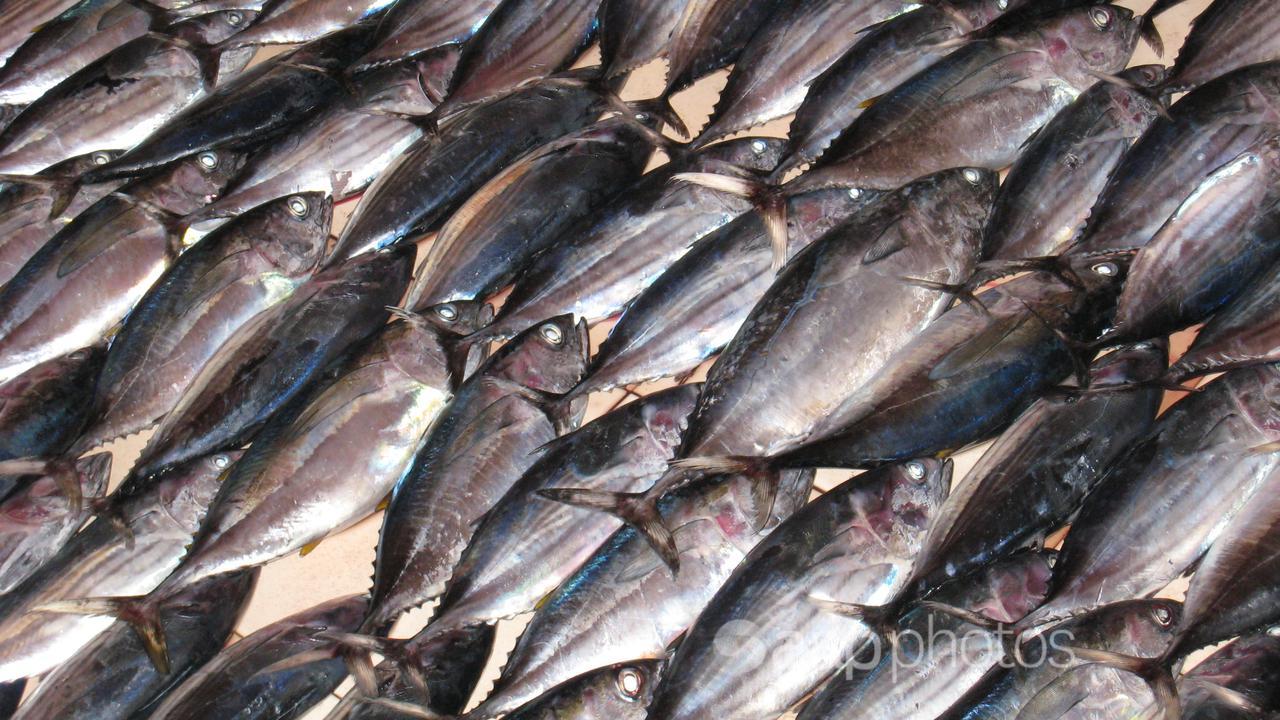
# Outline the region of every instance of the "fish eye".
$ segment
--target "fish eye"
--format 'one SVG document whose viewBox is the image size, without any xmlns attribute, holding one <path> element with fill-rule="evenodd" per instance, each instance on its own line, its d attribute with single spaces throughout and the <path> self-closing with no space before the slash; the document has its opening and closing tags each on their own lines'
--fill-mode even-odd
<svg viewBox="0 0 1280 720">
<path fill-rule="evenodd" d="M 750 148 L 757 155 L 763 154 L 767 148 L 765 141 L 758 139 L 751 141 Z"/>
<path fill-rule="evenodd" d="M 857 199 L 862 195 L 862 190 L 858 188 L 848 188 L 847 193 L 848 197 L 852 199 Z"/>
<path fill-rule="evenodd" d="M 1280 626 L 1273 626 L 1266 631 L 1266 634 L 1271 637 L 1280 637 Z"/>
<path fill-rule="evenodd" d="M 110 162 L 110 156 L 104 152 L 94 152 L 91 157 L 91 162 L 95 165 L 105 165 Z"/>
<path fill-rule="evenodd" d="M 438 317 L 447 322 L 454 322 L 458 317 L 458 312 L 455 306 L 451 304 L 443 304 L 434 309 Z"/>
<path fill-rule="evenodd" d="M 909 476 L 916 481 L 924 479 L 926 473 L 924 465 L 918 461 L 911 461 L 906 464 L 906 469 Z"/>
<path fill-rule="evenodd" d="M 646 122 L 650 120 L 650 116 L 648 113 L 640 112 L 641 113 L 636 113 L 635 118 L 638 121 L 642 122 Z"/>
<path fill-rule="evenodd" d="M 1158 624 L 1164 627 L 1169 627 L 1173 621 L 1173 613 L 1169 608 L 1163 605 L 1154 607 L 1153 616 Z"/>
<path fill-rule="evenodd" d="M 982 177 L 982 173 L 978 170 L 973 168 L 970 168 L 963 170 L 963 176 L 966 181 L 975 186 L 981 183 Z"/>
<path fill-rule="evenodd" d="M 618 671 L 617 678 L 617 686 L 622 697 L 628 701 L 635 701 L 639 699 L 644 688 L 644 677 L 637 669 L 630 667 L 624 667 Z"/>
<path fill-rule="evenodd" d="M 1109 9 L 1101 7 L 1096 7 L 1090 10 L 1090 17 L 1095 26 L 1101 30 L 1106 30 L 1112 25 L 1112 14 Z"/>
<path fill-rule="evenodd" d="M 213 458 L 213 463 L 216 468 L 221 469 L 225 469 L 229 464 L 229 458 L 224 455 L 218 455 Z"/>
<path fill-rule="evenodd" d="M 207 170 L 211 170 L 217 168 L 220 162 L 220 159 L 217 153 L 210 151 L 199 154 L 197 158 L 200 165 Z"/>
<path fill-rule="evenodd" d="M 560 328 L 554 324 L 549 323 L 542 326 L 539 331 L 542 338 L 552 345 L 560 345 L 563 341 L 563 334 Z"/>
<path fill-rule="evenodd" d="M 998 9 L 1002 11 L 1007 10 L 1009 5 L 1008 0 L 997 0 L 996 5 Z"/>
<path fill-rule="evenodd" d="M 1104 262 L 1093 265 L 1091 269 L 1096 274 L 1106 277 L 1114 277 L 1118 272 L 1118 268 L 1114 263 L 1108 262 Z"/>
<path fill-rule="evenodd" d="M 240 25 L 244 20 L 243 14 L 237 11 L 230 11 L 227 16 L 228 23 L 234 26 Z"/>
<path fill-rule="evenodd" d="M 300 196 L 292 196 L 287 202 L 287 207 L 290 213 L 296 217 L 301 218 L 305 217 L 309 210 L 309 204 L 306 199 Z"/>
</svg>

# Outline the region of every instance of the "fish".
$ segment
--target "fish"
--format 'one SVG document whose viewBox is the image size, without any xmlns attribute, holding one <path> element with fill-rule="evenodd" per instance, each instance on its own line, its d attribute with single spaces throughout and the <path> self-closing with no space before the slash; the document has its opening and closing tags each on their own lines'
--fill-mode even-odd
<svg viewBox="0 0 1280 720">
<path fill-rule="evenodd" d="M 770 21 L 784 4 L 778 0 L 686 0 L 683 4 L 683 12 L 676 24 L 667 47 L 668 69 L 664 96 L 669 96 L 679 90 L 690 86 L 698 79 L 716 70 L 734 63 L 755 34 Z"/>
<path fill-rule="evenodd" d="M 775 718 L 799 702 L 870 641 L 875 631 L 856 617 L 839 612 L 835 605 L 877 606 L 892 603 L 901 591 L 931 520 L 950 489 L 952 463 L 921 459 L 878 469 L 849 480 L 797 511 L 750 552 L 712 599 L 676 649 L 657 687 L 647 716 L 649 720 L 730 716 L 743 720 Z"/>
<path fill-rule="evenodd" d="M 828 0 L 800 0 L 782 6 L 750 40 L 735 63 L 708 123 L 693 143 L 696 148 L 743 130 L 750 129 L 795 112 L 805 98 L 812 83 L 861 39 L 862 31 L 919 6 L 910 0 L 857 0 L 849 2 L 832 2 Z"/>
<path fill-rule="evenodd" d="M 862 30 L 853 45 L 829 67 L 812 80 L 789 128 L 786 155 L 773 175 L 777 178 L 822 156 L 827 148 L 873 101 L 930 66 L 955 49 L 950 42 L 989 23 L 1019 2 L 1006 0 L 952 0 L 949 4 L 952 11 L 934 4 L 925 4 Z"/>
<path fill-rule="evenodd" d="M 1261 62 L 1280 60 L 1280 45 L 1275 42 L 1277 26 L 1275 13 L 1265 0 L 1216 0 L 1192 21 L 1190 31 L 1176 58 L 1167 87 L 1172 92 L 1186 91 L 1236 69 Z"/>
<path fill-rule="evenodd" d="M 1280 344 L 1274 340 L 1276 311 L 1280 310 L 1280 299 L 1276 294 L 1280 287 L 1280 264 L 1273 264 L 1230 301 L 1211 316 L 1186 351 L 1169 370 L 1166 377 L 1175 382 L 1183 382 L 1190 378 L 1252 365 L 1280 361 Z"/>
<path fill-rule="evenodd" d="M 681 636 L 747 553 L 808 500 L 814 473 L 807 471 L 786 476 L 771 507 L 760 509 L 751 478 L 735 477 L 722 482 L 693 484 L 677 490 L 659 502 L 658 510 L 675 532 L 675 542 L 683 558 L 681 573 L 672 575 L 633 528 L 620 529 L 539 607 L 506 662 L 491 694 L 467 715 L 474 720 L 488 720 L 518 708 L 575 678 L 604 667 L 668 658 L 668 647 Z M 757 522 L 762 511 L 767 522 Z"/>
<path fill-rule="evenodd" d="M 1273 633 L 1264 632 L 1241 637 L 1220 648 L 1178 679 L 1178 693 L 1183 720 L 1247 720 L 1265 717 L 1264 713 L 1280 710 L 1280 700 L 1275 693 L 1277 661 L 1280 657 L 1280 640 Z"/>
<path fill-rule="evenodd" d="M 1249 149 L 1204 179 L 1149 242 L 1137 251 L 1121 294 L 1108 338 L 1144 338 L 1169 333 L 1202 322 L 1280 257 L 1271 240 L 1280 232 L 1280 135 L 1276 135 Z"/>
<path fill-rule="evenodd" d="M 1033 136 L 1010 169 L 1007 182 L 1003 183 L 984 234 L 984 257 L 999 261 L 1056 255 L 1066 249 L 1082 230 L 1091 210 L 1112 173 L 1132 144 L 1166 111 L 1156 93 L 1168 74 L 1162 65 L 1143 65 L 1125 71 L 1119 76 L 1133 84 L 1129 87 L 1101 81 L 1083 93 Z"/>
<path fill-rule="evenodd" d="M 379 682 L 377 698 L 366 698 L 357 687 L 350 689 L 326 720 L 337 720 L 344 717 L 353 720 L 397 720 L 402 717 L 397 708 L 411 707 L 442 715 L 453 715 L 462 711 L 474 690 L 490 656 L 496 631 L 492 625 L 479 625 L 434 637 L 426 642 L 411 641 L 393 648 L 385 647 L 382 652 L 396 652 L 396 661 L 382 663 L 377 667 Z M 382 701 L 389 701 L 396 705 L 383 705 Z"/>
<path fill-rule="evenodd" d="M 747 199 L 688 183 L 673 182 L 675 174 L 690 172 L 717 172 L 745 176 L 754 171 L 769 171 L 776 163 L 781 141 L 769 138 L 743 138 L 717 144 L 670 162 L 646 174 L 590 219 L 567 231 L 518 276 L 492 323 L 468 340 L 477 341 L 508 337 L 547 317 L 567 312 L 595 323 L 621 312 L 701 238 L 750 210 L 751 204 Z"/>
<path fill-rule="evenodd" d="M 613 79 L 651 62 L 666 56 L 672 36 L 690 0 L 604 0 L 599 11 L 599 35 L 603 73 L 606 78 Z"/>
<path fill-rule="evenodd" d="M 963 609 L 991 625 L 984 628 L 926 606 L 910 609 L 897 623 L 897 646 L 885 649 L 876 644 L 846 665 L 806 704 L 796 720 L 849 720 L 910 717 L 932 720 L 957 701 L 988 672 L 1005 659 L 1001 626 L 1018 620 L 1044 600 L 1052 570 L 1052 553 L 1039 551 L 1016 554 L 956 578 L 932 593 L 930 602 Z"/>
<path fill-rule="evenodd" d="M 106 340 L 183 250 L 178 217 L 202 207 L 218 195 L 241 166 L 244 156 L 210 151 L 129 184 L 99 200 L 49 240 L 0 291 L 0 381 L 6 381 L 47 360 Z"/>
<path fill-rule="evenodd" d="M 471 38 L 500 4 L 500 0 L 446 0 L 439 2 L 400 2 L 391 6 L 381 20 L 382 30 L 377 44 L 351 67 L 356 71 L 365 71 L 387 64 L 397 63 L 448 46 L 459 47 Z"/>
<path fill-rule="evenodd" d="M 58 551 L 81 527 L 90 514 L 89 508 L 79 500 L 84 497 L 95 498 L 105 494 L 112 457 L 110 453 L 100 453 L 76 461 L 71 469 L 77 492 L 74 498 L 68 497 L 62 489 L 67 481 L 46 475 L 27 484 L 0 503 L 0 592 L 10 592 Z"/>
<path fill-rule="evenodd" d="M 634 121 L 612 118 L 557 139 L 528 153 L 477 190 L 442 227 L 416 272 L 407 303 L 416 312 L 433 313 L 440 304 L 482 303 L 521 275 L 533 259 L 558 243 L 564 233 L 575 224 L 587 220 L 616 197 L 641 175 L 654 146 L 646 135 L 634 126 Z"/>
<path fill-rule="evenodd" d="M 1134 687 L 1133 680 L 1119 671 L 1086 662 L 1076 654 L 1083 649 L 1101 649 L 1146 657 L 1158 656 L 1167 648 L 1181 612 L 1181 604 L 1171 600 L 1143 599 L 1105 605 L 1088 614 L 1054 626 L 1044 635 L 1024 640 L 1020 645 L 1013 667 L 996 668 L 959 702 L 940 716 L 937 720 L 1014 720 L 1018 718 L 1053 718 L 1060 714 L 1025 714 L 1025 710 L 1045 692 L 1082 702 L 1078 710 L 1089 708 L 1089 692 L 1110 683 L 1124 683 L 1128 690 Z M 1127 716 L 1122 707 L 1116 709 L 1120 717 L 1132 717 L 1141 707 L 1129 707 Z M 1103 714 L 1094 717 L 1117 717 Z M 1136 687 L 1141 692 L 1141 680 Z"/>
<path fill-rule="evenodd" d="M 0 34 L 0 64 L 6 64 L 21 45 L 44 24 L 53 20 L 68 9 L 76 5 L 78 0 L 34 0 L 30 2 L 6 3 L 0 10 L 0 27 L 4 30 Z"/>
<path fill-rule="evenodd" d="M 544 720 L 549 717 L 558 720 L 644 720 L 647 707 L 651 700 L 652 690 L 661 676 L 663 662 L 655 660 L 642 660 L 601 669 L 572 680 L 542 697 L 508 714 L 509 720 Z"/>
<path fill-rule="evenodd" d="M 416 240 L 439 227 L 472 194 L 527 151 L 593 124 L 609 102 L 591 82 L 572 77 L 547 80 L 467 110 L 439 127 L 438 132 L 424 136 L 378 177 L 364 194 L 326 262 L 333 264 L 366 252 Z"/>
<path fill-rule="evenodd" d="M 85 182 L 98 182 L 114 178 L 134 176 L 179 159 L 224 148 L 241 149 L 285 133 L 343 95 L 346 89 L 342 72 L 371 42 L 375 28 L 370 22 L 311 42 L 285 54 L 269 59 L 185 107 L 144 139 L 130 146 L 124 154 L 105 165 L 92 169 L 83 176 Z"/>
<path fill-rule="evenodd" d="M 534 610 L 539 601 L 551 593 L 608 539 L 621 523 L 602 513 L 584 515 L 569 506 L 539 497 L 560 488 L 623 492 L 642 490 L 662 475 L 679 442 L 686 419 L 701 387 L 696 384 L 676 387 L 641 398 L 595 420 L 553 442 L 480 521 L 454 569 L 430 623 L 416 636 L 418 641 L 476 624 L 491 623 Z"/>
<path fill-rule="evenodd" d="M 227 23 L 193 20 L 178 26 L 169 34 L 149 34 L 128 42 L 92 63 L 44 93 L 41 98 L 28 106 L 0 135 L 0 173 L 35 174 L 68 159 L 97 152 L 126 151 L 142 142 L 183 110 L 212 92 L 220 74 L 218 56 L 203 40 L 217 41 L 239 29 Z"/>
<path fill-rule="evenodd" d="M 601 0 L 505 0 L 494 9 L 473 36 L 465 44 L 447 96 L 436 112 L 440 118 L 447 117 L 466 107 L 506 93 L 526 83 L 566 70 L 591 42 L 597 26 L 596 17 Z"/>
<path fill-rule="evenodd" d="M 1280 62 L 1253 65 L 1227 74 L 1192 91 L 1170 106 L 1166 117 L 1157 118 L 1119 162 L 1095 204 L 1080 235 L 1074 238 L 1068 252 L 1085 255 L 1135 249 L 1148 243 L 1205 178 L 1280 128 L 1280 115 L 1274 110 L 1280 95 Z"/>
<path fill-rule="evenodd" d="M 338 203 L 356 196 L 416 141 L 421 138 L 425 130 L 408 115 L 428 115 L 439 97 L 457 59 L 456 49 L 445 49 L 438 54 L 402 65 L 388 66 L 362 75 L 352 80 L 360 96 L 351 102 L 337 102 L 281 140 L 250 155 L 243 170 L 221 198 L 188 218 L 191 225 L 204 232 L 264 202 L 296 193 L 325 192 Z"/>
<path fill-rule="evenodd" d="M 1162 588 L 1196 564 L 1253 495 L 1271 486 L 1267 483 L 1280 458 L 1251 450 L 1277 440 L 1276 401 L 1280 370 L 1270 365 L 1231 371 L 1170 407 L 1126 457 L 1109 469 L 1083 507 L 1063 545 L 1055 571 L 1053 596 L 1022 623 L 1024 628 L 1034 628 L 1114 601 L 1147 595 Z"/>
<path fill-rule="evenodd" d="M 315 274 L 289 297 L 238 330 L 206 363 L 173 409 L 164 418 L 144 448 L 132 472 L 147 476 L 162 468 L 214 450 L 236 446 L 250 439 L 274 413 L 316 385 L 330 366 L 339 363 L 389 319 L 389 307 L 398 301 L 408 283 L 414 248 L 372 254 Z"/>
<path fill-rule="evenodd" d="M 253 26 L 223 42 L 223 47 L 259 46 L 264 45 L 288 45 L 309 42 L 341 31 L 349 27 L 374 20 L 390 7 L 397 4 L 398 0 L 302 0 L 274 10 Z"/>
<path fill-rule="evenodd" d="M 329 634 L 348 631 L 359 621 L 368 600 L 364 596 L 356 595 L 334 599 L 275 622 L 232 644 L 195 672 L 164 699 L 148 717 L 158 720 L 175 720 L 189 718 L 241 718 L 245 720 L 290 720 L 301 716 L 332 692 L 346 677 L 346 667 L 336 652 L 338 646 Z"/>
<path fill-rule="evenodd" d="M 64 663 L 114 623 L 110 617 L 52 611 L 60 607 L 66 610 L 80 609 L 84 597 L 145 593 L 160 583 L 179 562 L 217 488 L 220 478 L 241 453 L 237 451 L 206 456 L 173 468 L 152 479 L 129 478 L 114 494 L 119 511 L 117 517 L 97 517 L 29 578 L 0 599 L 0 674 L 6 682 L 45 673 Z"/>
<path fill-rule="evenodd" d="M 161 276 L 128 316 L 110 346 L 93 401 L 96 416 L 75 444 L 81 451 L 144 430 L 175 408 L 198 374 L 236 332 L 293 295 L 309 279 L 322 257 L 332 216 L 332 201 L 318 192 L 280 199 L 255 209 L 198 242 Z"/>
<path fill-rule="evenodd" d="M 137 636 L 125 623 L 116 623 L 88 644 L 73 657 L 46 676 L 14 717 L 29 720 L 128 720 L 135 717 L 145 717 L 175 688 L 212 658 L 226 645 L 252 594 L 257 580 L 256 570 L 226 575 L 197 584 L 176 597 L 164 608 L 161 621 L 171 645 L 174 669 L 166 676 L 155 671 Z"/>
<path fill-rule="evenodd" d="M 437 597 L 479 521 L 537 459 L 537 449 L 556 438 L 560 430 L 576 425 L 575 411 L 546 403 L 546 396 L 566 392 L 581 376 L 589 349 L 585 323 L 575 325 L 571 316 L 558 316 L 522 333 L 495 353 L 460 386 L 423 441 L 408 471 L 396 483 L 380 529 L 370 610 L 358 631 L 366 634 L 380 629 L 407 611 Z"/>
<path fill-rule="evenodd" d="M 1129 9 L 1102 4 L 1056 12 L 988 37 L 980 36 L 888 92 L 862 113 L 831 144 L 818 163 L 786 185 L 796 190 L 809 190 L 837 184 L 889 189 L 944 168 L 969 166 L 998 170 L 1011 164 L 1028 138 L 1096 82 L 1098 74 L 1109 75 L 1123 70 L 1137 44 L 1139 24 Z"/>
</svg>

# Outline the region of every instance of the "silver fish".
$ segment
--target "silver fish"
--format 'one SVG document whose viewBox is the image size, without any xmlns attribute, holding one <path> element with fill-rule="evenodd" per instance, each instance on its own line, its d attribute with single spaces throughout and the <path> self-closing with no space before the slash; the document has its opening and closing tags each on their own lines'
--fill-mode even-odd
<svg viewBox="0 0 1280 720">
<path fill-rule="evenodd" d="M 392 6 L 382 20 L 383 32 L 379 43 L 352 66 L 356 70 L 363 70 L 408 59 L 445 46 L 457 46 L 466 42 L 485 22 L 502 0 L 439 0 L 432 2 L 401 2 Z"/>
<path fill-rule="evenodd" d="M 285 45 L 309 42 L 359 23 L 371 20 L 391 6 L 396 4 L 398 0 L 301 0 L 279 10 L 275 10 L 253 26 L 225 41 L 224 47 L 235 47 L 259 45 Z"/>
<path fill-rule="evenodd" d="M 665 56 L 673 34 L 689 0 L 604 0 L 600 12 L 600 39 L 603 69 L 606 78 L 614 78 Z"/>
<path fill-rule="evenodd" d="M 1238 68 L 1262 62 L 1280 60 L 1280 44 L 1275 40 L 1280 27 L 1274 6 L 1265 0 L 1216 0 L 1192 22 L 1191 30 L 1179 52 L 1168 83 L 1169 91 L 1188 90 Z"/>
<path fill-rule="evenodd" d="M 1280 265 L 1274 265 L 1241 291 L 1237 298 L 1214 314 L 1196 336 L 1190 347 L 1171 367 L 1168 374 L 1169 378 L 1180 382 L 1188 378 L 1250 365 L 1280 361 L 1280 341 L 1276 336 L 1277 325 L 1275 321 L 1280 315 Z"/>
<path fill-rule="evenodd" d="M 7 2 L 0 6 L 0 48 L 0 64 L 6 63 L 18 48 L 42 25 L 52 20 L 62 13 L 76 4 L 79 0 L 32 0 L 28 2 Z"/>
</svg>

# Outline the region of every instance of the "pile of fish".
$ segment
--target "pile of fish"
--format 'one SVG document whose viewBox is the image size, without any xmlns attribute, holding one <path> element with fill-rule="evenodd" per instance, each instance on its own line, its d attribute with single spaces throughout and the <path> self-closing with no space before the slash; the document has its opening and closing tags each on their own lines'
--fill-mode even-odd
<svg viewBox="0 0 1280 720">
<path fill-rule="evenodd" d="M 287 720 L 329 703 L 328 717 L 558 720 L 995 720 L 1280 718 L 1280 6 L 1273 0 L 1201 0 L 1187 39 L 1166 64 L 1135 65 L 1138 44 L 1165 53 L 1157 21 L 1183 0 L 1134 9 L 1095 0 L 0 0 L 0 717 L 28 720 Z M 342 597 L 323 587 L 312 608 L 233 638 L 263 567 L 381 513 L 369 591 Z M 709 120 L 692 124 L 671 99 L 716 72 L 728 78 Z M 667 73 L 656 97 L 622 99 L 628 77 L 650 65 Z M 511 654 L 493 658 L 497 624 L 530 617 Z M 122 468 L 118 440 L 146 438 L 139 459 Z M 830 487 L 814 488 L 817 469 L 860 470 Z M 949 456 L 989 442 L 967 475 Z M 790 117 L 785 139 L 743 134 Z M 431 609 L 425 627 L 396 624 L 416 608 Z M 497 663 L 497 682 L 476 692 L 485 669 Z M 335 205 L 351 201 L 351 220 L 335 224 Z"/>
</svg>

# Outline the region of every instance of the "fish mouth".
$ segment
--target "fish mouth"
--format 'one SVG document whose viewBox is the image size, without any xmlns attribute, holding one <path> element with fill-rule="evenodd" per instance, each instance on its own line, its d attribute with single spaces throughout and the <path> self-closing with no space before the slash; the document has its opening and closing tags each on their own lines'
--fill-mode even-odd
<svg viewBox="0 0 1280 720">
<path fill-rule="evenodd" d="M 585 364 L 589 362 L 591 357 L 591 350 L 588 323 L 585 318 L 580 318 L 576 324 L 575 329 L 578 340 L 581 358 Z"/>
</svg>

